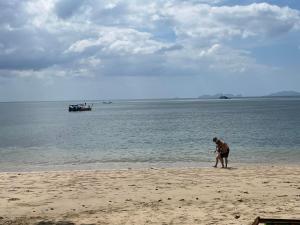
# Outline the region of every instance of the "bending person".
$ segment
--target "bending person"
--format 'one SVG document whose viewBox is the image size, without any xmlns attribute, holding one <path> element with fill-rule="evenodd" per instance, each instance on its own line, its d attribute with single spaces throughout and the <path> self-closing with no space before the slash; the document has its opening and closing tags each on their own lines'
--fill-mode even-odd
<svg viewBox="0 0 300 225">
<path fill-rule="evenodd" d="M 216 163 L 214 167 L 217 167 L 218 163 L 218 161 L 220 161 L 222 165 L 222 168 L 224 168 L 224 162 L 223 157 L 225 160 L 225 168 L 227 168 L 228 162 L 228 158 L 230 150 L 228 144 L 222 141 L 216 137 L 214 139 L 213 137 L 213 142 L 217 143 L 216 144 L 216 152 L 218 153 L 216 159 Z"/>
</svg>

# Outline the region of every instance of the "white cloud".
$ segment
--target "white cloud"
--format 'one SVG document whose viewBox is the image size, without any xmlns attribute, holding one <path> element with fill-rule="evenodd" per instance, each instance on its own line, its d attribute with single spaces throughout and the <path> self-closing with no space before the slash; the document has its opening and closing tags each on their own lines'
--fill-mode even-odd
<svg viewBox="0 0 300 225">
<path fill-rule="evenodd" d="M 186 74 L 192 74 L 196 75 L 212 73 L 225 74 L 229 75 L 238 74 L 252 73 L 261 74 L 269 71 L 273 71 L 277 68 L 270 66 L 261 64 L 255 60 L 253 56 L 250 51 L 247 51 L 233 48 L 217 43 L 210 46 L 196 49 L 192 47 L 181 49 L 167 53 L 167 61 L 169 65 L 180 65 L 182 70 L 183 67 L 185 69 L 181 72 L 185 71 L 189 72 Z"/>
<path fill-rule="evenodd" d="M 221 44 L 215 44 L 213 45 L 207 49 L 201 50 L 199 54 L 200 57 L 212 56 L 213 54 L 219 50 L 221 46 L 219 45 Z"/>
<path fill-rule="evenodd" d="M 99 33 L 99 37 L 96 39 L 88 39 L 80 40 L 71 45 L 67 51 L 68 52 L 81 52 L 85 51 L 88 47 L 97 47 L 101 51 L 108 53 L 116 53 L 121 55 L 132 54 L 152 54 L 161 49 L 169 47 L 172 45 L 159 42 L 152 39 L 152 35 L 148 33 L 144 32 L 140 32 L 133 29 L 124 29 L 109 27 L 108 29 L 107 27 L 102 29 Z"/>
<path fill-rule="evenodd" d="M 86 58 L 80 60 L 79 63 L 84 66 L 89 66 L 96 67 L 100 65 L 101 65 L 102 61 L 102 60 L 93 56 Z"/>
<path fill-rule="evenodd" d="M 48 1 L 40 0 L 37 0 L 33 1 L 28 1 L 26 5 L 25 6 L 25 10 L 27 13 L 27 14 L 31 16 L 31 20 L 29 20 L 29 24 L 31 24 L 34 26 L 41 28 L 43 28 L 43 24 L 44 25 L 54 19 L 53 16 L 53 11 L 55 3 L 55 1 Z"/>
<path fill-rule="evenodd" d="M 42 79 L 50 77 L 64 77 L 70 75 L 67 71 L 61 69 L 56 67 L 57 66 L 53 66 L 53 67 L 41 70 L 35 70 L 31 69 L 23 70 L 0 70 L 0 76 L 7 76 L 24 78 L 33 77 L 40 79 Z"/>
<path fill-rule="evenodd" d="M 219 41 L 225 39 L 230 39 L 234 37 L 246 38 L 252 36 L 268 37 L 281 35 L 299 27 L 300 16 L 299 11 L 291 9 L 287 7 L 282 8 L 278 6 L 265 3 L 254 3 L 250 5 L 240 6 L 214 6 L 203 4 L 197 5 L 185 2 L 184 3 L 173 5 L 167 5 L 160 11 L 174 21 L 176 32 L 182 39 L 191 38 L 209 39 L 215 41 Z"/>
</svg>

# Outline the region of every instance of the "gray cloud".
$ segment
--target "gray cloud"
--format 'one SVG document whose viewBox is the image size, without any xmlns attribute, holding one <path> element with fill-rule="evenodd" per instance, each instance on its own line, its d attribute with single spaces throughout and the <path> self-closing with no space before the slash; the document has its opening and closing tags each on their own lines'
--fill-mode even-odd
<svg viewBox="0 0 300 225">
<path fill-rule="evenodd" d="M 43 30 L 33 30 L 24 28 L 11 31 L 1 31 L 0 42 L 2 43 L 2 47 L 0 53 L 0 69 L 39 69 L 44 68 L 50 66 L 54 64 L 60 64 L 64 62 L 64 58 L 61 51 L 59 44 L 57 40 L 53 35 Z"/>
<path fill-rule="evenodd" d="M 24 6 L 26 3 L 26 1 L 15 0 L 11 0 L 9 1 L 0 1 L 0 25 L 1 29 L 5 28 L 15 28 L 24 26 L 28 19 L 26 16 L 26 12 L 24 12 Z"/>
<path fill-rule="evenodd" d="M 84 0 L 60 0 L 56 3 L 55 7 L 55 11 L 58 17 L 65 19 L 71 17 L 80 7 L 84 2 Z"/>
</svg>

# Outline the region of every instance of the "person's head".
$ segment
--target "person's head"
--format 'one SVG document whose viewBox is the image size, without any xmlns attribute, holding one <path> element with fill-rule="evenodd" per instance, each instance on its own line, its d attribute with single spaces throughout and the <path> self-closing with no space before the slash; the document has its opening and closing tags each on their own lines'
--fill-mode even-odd
<svg viewBox="0 0 300 225">
<path fill-rule="evenodd" d="M 217 143 L 218 139 L 219 138 L 215 137 L 213 138 L 213 142 Z"/>
</svg>

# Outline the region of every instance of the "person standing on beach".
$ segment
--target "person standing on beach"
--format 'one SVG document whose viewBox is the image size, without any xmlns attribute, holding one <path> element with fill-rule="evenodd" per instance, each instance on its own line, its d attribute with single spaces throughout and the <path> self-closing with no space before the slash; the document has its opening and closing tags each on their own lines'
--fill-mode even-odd
<svg viewBox="0 0 300 225">
<path fill-rule="evenodd" d="M 216 161 L 215 166 L 213 167 L 217 167 L 218 163 L 218 161 L 220 161 L 222 165 L 222 169 L 223 168 L 227 168 L 228 160 L 229 151 L 230 151 L 228 144 L 220 140 L 216 137 L 214 137 L 212 141 L 216 143 L 216 148 L 215 152 L 217 152 Z M 225 167 L 224 166 L 224 162 L 223 157 L 225 160 Z"/>
</svg>

